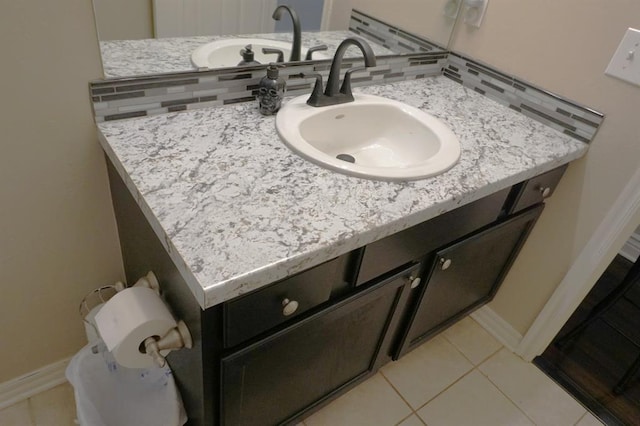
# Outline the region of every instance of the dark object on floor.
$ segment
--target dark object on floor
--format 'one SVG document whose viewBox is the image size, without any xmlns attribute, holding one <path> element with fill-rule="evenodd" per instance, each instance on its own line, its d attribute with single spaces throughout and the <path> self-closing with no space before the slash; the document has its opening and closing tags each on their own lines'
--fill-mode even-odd
<svg viewBox="0 0 640 426">
<path fill-rule="evenodd" d="M 615 306 L 618 301 L 627 295 L 627 293 L 640 283 L 640 258 L 638 258 L 629 271 L 615 289 L 592 309 L 587 318 L 575 327 L 561 338 L 555 341 L 555 345 L 561 349 L 565 348 L 572 343 L 575 338 L 582 334 L 588 326 L 600 319 L 604 319 L 604 315 Z M 639 353 L 632 365 L 627 370 L 624 375 L 613 388 L 613 393 L 617 395 L 622 394 L 640 368 L 640 345 L 639 348 Z M 629 340 L 637 345 L 633 340 L 632 336 L 628 336 Z M 615 329 L 626 337 L 624 331 Z"/>
<path fill-rule="evenodd" d="M 608 425 L 640 425 L 640 382 L 633 370 L 638 361 L 640 352 L 640 268 L 621 256 L 617 256 L 561 331 L 556 339 L 543 354 L 535 359 L 534 363 L 581 402 Z M 616 394 L 613 389 L 618 385 L 628 386 L 621 395 Z"/>
</svg>

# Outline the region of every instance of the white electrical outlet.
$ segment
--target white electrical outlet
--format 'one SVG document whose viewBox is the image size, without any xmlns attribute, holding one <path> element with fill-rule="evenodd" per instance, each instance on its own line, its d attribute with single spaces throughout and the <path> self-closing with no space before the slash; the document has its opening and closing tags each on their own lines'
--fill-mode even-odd
<svg viewBox="0 0 640 426">
<path fill-rule="evenodd" d="M 633 84 L 640 86 L 640 30 L 629 28 L 626 32 L 621 42 L 613 56 L 605 72 L 607 75 L 618 78 Z"/>
<path fill-rule="evenodd" d="M 488 0 L 463 0 L 463 11 L 464 22 L 468 25 L 473 26 L 479 28 L 481 24 L 488 4 Z"/>
</svg>

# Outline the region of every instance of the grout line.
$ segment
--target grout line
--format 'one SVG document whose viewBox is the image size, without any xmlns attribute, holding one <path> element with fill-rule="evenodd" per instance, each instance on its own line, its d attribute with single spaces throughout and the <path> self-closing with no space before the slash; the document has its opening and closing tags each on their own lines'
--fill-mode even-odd
<svg viewBox="0 0 640 426">
<path fill-rule="evenodd" d="M 536 423 L 533 418 L 532 418 L 521 408 L 519 404 L 506 394 L 499 386 L 499 385 L 492 381 L 490 377 L 482 372 L 478 367 L 477 371 L 481 374 L 510 402 L 527 418 L 535 425 Z"/>
<path fill-rule="evenodd" d="M 503 349 L 509 349 L 504 346 L 505 345 L 501 345 L 499 348 L 486 357 L 481 361 L 478 363 L 477 367 L 481 366 L 483 364 L 499 352 Z"/>
<path fill-rule="evenodd" d="M 396 424 L 396 426 L 400 424 L 409 418 L 413 415 L 415 415 L 419 420 L 422 424 L 426 426 L 426 424 L 418 414 L 416 409 L 415 411 L 413 408 L 400 392 L 393 384 L 384 374 L 381 369 L 380 371 L 379 369 L 379 373 L 384 379 L 400 397 L 407 405 L 411 410 L 411 413 Z"/>
<path fill-rule="evenodd" d="M 422 405 L 414 410 L 416 411 L 416 412 L 420 410 L 430 403 L 432 401 L 445 392 L 465 377 L 474 371 L 476 369 L 475 367 L 465 373 L 449 385 Z"/>
<path fill-rule="evenodd" d="M 414 415 L 418 418 L 421 423 L 426 426 L 426 423 L 421 419 L 416 410 L 414 410 L 410 403 L 406 400 L 402 394 L 384 374 L 380 369 L 379 373 L 383 378 L 407 405 L 411 409 L 411 413 L 404 418 L 399 422 L 395 425 L 397 426 L 409 418 Z"/>
<path fill-rule="evenodd" d="M 446 332 L 450 327 L 441 332 L 442 335 L 448 343 L 456 349 L 474 368 L 481 365 L 488 359 L 494 355 L 505 346 L 501 343 L 499 348 L 483 359 L 476 365 L 460 348 L 458 348 L 456 344 L 447 337 Z M 472 320 L 490 335 L 492 335 L 483 327 L 478 323 L 469 315 L 466 317 Z M 463 318 L 456 323 L 457 324 L 463 320 Z"/>
<path fill-rule="evenodd" d="M 415 412 L 413 408 L 400 392 L 393 384 L 384 374 L 380 368 L 379 373 L 384 379 L 400 397 L 407 405 L 412 411 L 413 412 Z"/>
<path fill-rule="evenodd" d="M 400 424 L 408 419 L 416 413 L 412 411 L 411 413 L 404 418 L 403 418 L 398 422 L 394 425 L 396 426 L 400 425 Z"/>
</svg>

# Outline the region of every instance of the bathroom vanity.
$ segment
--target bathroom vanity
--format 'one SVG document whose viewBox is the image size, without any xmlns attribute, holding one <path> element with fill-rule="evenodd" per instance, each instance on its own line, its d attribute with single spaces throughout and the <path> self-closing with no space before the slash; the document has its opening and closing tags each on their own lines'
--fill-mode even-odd
<svg viewBox="0 0 640 426">
<path fill-rule="evenodd" d="M 392 362 L 483 304 L 491 300 L 544 207 L 543 199 L 551 196 L 568 163 L 586 153 L 587 145 L 518 114 L 443 77 L 362 88 L 358 91 L 398 99 L 439 117 L 458 135 L 462 148 L 461 162 L 444 174 L 415 182 L 380 182 L 341 175 L 321 168 L 294 155 L 277 138 L 273 118 L 259 116 L 254 103 L 100 124 L 100 139 L 108 160 L 110 181 L 128 282 L 152 269 L 158 276 L 165 298 L 177 316 L 185 319 L 195 339 L 194 349 L 173 352 L 168 358 L 184 398 L 191 424 L 258 425 L 296 422 L 376 372 L 385 363 Z"/>
</svg>

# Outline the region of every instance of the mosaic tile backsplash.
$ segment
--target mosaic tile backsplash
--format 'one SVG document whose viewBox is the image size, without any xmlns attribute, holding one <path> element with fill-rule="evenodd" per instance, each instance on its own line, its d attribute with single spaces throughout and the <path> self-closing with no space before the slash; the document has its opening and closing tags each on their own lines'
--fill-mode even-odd
<svg viewBox="0 0 640 426">
<path fill-rule="evenodd" d="M 587 144 L 592 140 L 604 118 L 603 114 L 541 89 L 473 60 L 452 52 L 354 10 L 351 17 L 350 30 L 396 51 L 401 50 L 406 54 L 378 57 L 376 66 L 356 73 L 352 76 L 352 85 L 357 87 L 442 75 L 496 101 Z M 237 103 L 254 101 L 259 81 L 265 75 L 264 66 L 253 66 L 154 76 L 95 81 L 89 84 L 96 121 L 101 122 Z M 309 74 L 320 73 L 326 81 L 332 60 L 290 63 L 280 70 L 287 83 L 287 96 L 296 96 L 310 93 L 316 79 Z M 342 76 L 350 68 L 363 65 L 362 59 L 344 58 L 341 70 Z"/>
<path fill-rule="evenodd" d="M 92 82 L 90 88 L 96 120 L 98 122 L 153 115 L 176 111 L 216 106 L 248 101 L 254 101 L 259 81 L 265 74 L 264 66 L 253 66 L 160 76 Z M 351 82 L 354 87 L 368 85 L 401 81 L 439 75 L 446 62 L 446 52 L 416 54 L 409 56 L 393 56 L 378 58 L 376 66 L 353 74 Z M 287 96 L 294 96 L 310 93 L 315 81 L 315 77 L 301 77 L 300 74 L 320 73 L 326 79 L 328 77 L 331 60 L 308 61 L 289 64 L 279 72 L 287 81 Z M 342 62 L 341 75 L 350 68 L 363 65 L 363 60 L 346 58 Z"/>
<path fill-rule="evenodd" d="M 369 39 L 395 52 L 410 53 L 415 53 L 441 51 L 446 51 L 445 48 L 416 36 L 401 29 L 387 24 L 354 9 L 352 11 L 349 26 L 349 30 L 360 35 L 364 38 Z"/>
<path fill-rule="evenodd" d="M 448 57 L 447 64 L 443 71 L 445 76 L 535 120 L 543 123 L 576 139 L 587 143 L 592 140 L 604 118 L 603 114 L 577 104 L 552 93 L 535 87 L 516 78 L 502 73 L 482 64 L 454 53 L 450 52 Z"/>
</svg>

